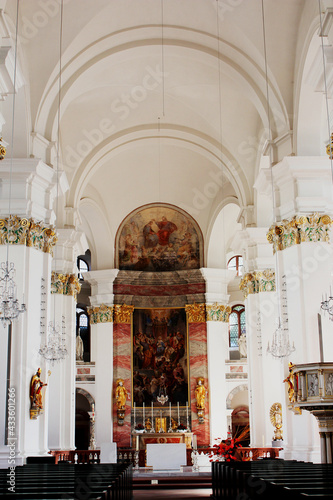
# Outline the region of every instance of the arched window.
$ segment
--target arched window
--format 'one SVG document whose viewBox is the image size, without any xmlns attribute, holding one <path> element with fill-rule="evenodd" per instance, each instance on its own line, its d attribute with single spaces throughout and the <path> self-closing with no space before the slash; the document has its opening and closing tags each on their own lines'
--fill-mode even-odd
<svg viewBox="0 0 333 500">
<path fill-rule="evenodd" d="M 238 347 L 238 339 L 242 333 L 246 333 L 245 314 L 245 309 L 244 305 L 236 305 L 232 307 L 232 310 L 229 317 L 229 347 Z"/>
<path fill-rule="evenodd" d="M 243 262 L 243 257 L 240 255 L 236 255 L 229 260 L 227 265 L 227 269 L 232 270 L 236 270 L 236 276 L 242 276 L 243 274 L 244 267 Z"/>
<path fill-rule="evenodd" d="M 89 267 L 87 262 L 83 259 L 79 257 L 77 260 L 77 266 L 79 271 L 78 276 L 80 280 L 83 280 L 83 276 L 82 273 L 89 271 Z"/>
</svg>

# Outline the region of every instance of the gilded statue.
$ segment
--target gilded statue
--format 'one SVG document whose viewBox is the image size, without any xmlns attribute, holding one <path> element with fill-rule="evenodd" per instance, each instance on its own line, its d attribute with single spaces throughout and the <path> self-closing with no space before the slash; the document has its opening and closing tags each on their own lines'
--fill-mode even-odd
<svg viewBox="0 0 333 500">
<path fill-rule="evenodd" d="M 289 401 L 292 402 L 296 402 L 297 392 L 296 378 L 294 373 L 293 368 L 294 365 L 290 362 L 289 363 L 289 373 L 287 377 L 283 381 L 283 382 L 288 384 L 288 393 Z"/>
<path fill-rule="evenodd" d="M 270 419 L 273 426 L 275 427 L 273 440 L 275 441 L 284 439 L 283 438 L 282 423 L 282 408 L 281 403 L 275 403 L 271 406 L 270 411 Z"/>
<path fill-rule="evenodd" d="M 125 387 L 124 386 L 123 379 L 118 379 L 117 382 L 117 386 L 115 394 L 118 410 L 124 410 L 125 408 L 126 401 L 127 397 L 127 391 Z"/>
<path fill-rule="evenodd" d="M 204 384 L 204 380 L 201 376 L 199 379 L 198 377 L 197 385 L 195 391 L 195 395 L 197 403 L 197 409 L 204 409 L 205 404 L 205 400 L 206 390 L 203 384 Z"/>
<path fill-rule="evenodd" d="M 43 383 L 40 378 L 41 372 L 41 368 L 38 368 L 36 374 L 32 376 L 30 384 L 30 418 L 35 419 L 39 414 L 43 412 L 43 399 L 42 388 L 48 385 L 47 383 Z M 51 373 L 49 370 L 48 377 Z"/>
</svg>

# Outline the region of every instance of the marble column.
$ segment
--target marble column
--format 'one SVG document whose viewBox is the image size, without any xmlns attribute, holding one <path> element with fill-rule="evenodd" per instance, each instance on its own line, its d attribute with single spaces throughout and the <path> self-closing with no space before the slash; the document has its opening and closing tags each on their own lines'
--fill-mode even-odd
<svg viewBox="0 0 333 500">
<path fill-rule="evenodd" d="M 129 447 L 131 443 L 131 377 L 132 347 L 132 342 L 131 335 L 134 306 L 120 305 L 114 305 L 114 327 L 113 346 L 114 352 L 113 389 L 112 393 L 113 397 L 112 409 L 114 429 L 113 436 L 118 446 L 125 447 Z M 123 420 L 118 417 L 115 395 L 117 384 L 117 380 L 122 380 L 127 393 L 127 399 L 125 407 L 125 415 Z"/>
<path fill-rule="evenodd" d="M 89 271 L 84 274 L 84 280 L 90 283 L 92 289 L 90 298 L 91 306 L 88 310 L 90 317 L 91 339 L 91 361 L 95 361 L 95 409 L 96 413 L 95 422 L 95 430 L 96 446 L 100 447 L 102 443 L 109 443 L 114 441 L 113 436 L 113 420 L 112 416 L 113 408 L 113 392 L 114 346 L 113 339 L 114 331 L 113 314 L 114 316 L 113 305 L 114 298 L 113 291 L 113 284 L 118 272 L 117 268 L 112 270 L 94 271 Z"/>
<path fill-rule="evenodd" d="M 208 445 L 210 442 L 210 396 L 209 391 L 207 345 L 207 330 L 205 304 L 192 304 L 185 306 L 187 316 L 188 330 L 189 352 L 190 376 L 190 389 L 191 401 L 190 405 L 191 409 L 192 431 L 197 437 L 197 445 Z M 199 378 L 203 378 L 203 384 L 206 390 L 205 401 L 205 406 L 203 416 L 203 423 L 199 422 L 197 406 L 197 401 L 195 395 L 195 391 Z"/>
</svg>

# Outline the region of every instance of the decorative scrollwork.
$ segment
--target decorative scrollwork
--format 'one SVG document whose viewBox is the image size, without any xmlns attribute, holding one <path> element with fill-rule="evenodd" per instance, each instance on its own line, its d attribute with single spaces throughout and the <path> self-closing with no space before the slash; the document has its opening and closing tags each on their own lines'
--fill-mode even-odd
<svg viewBox="0 0 333 500">
<path fill-rule="evenodd" d="M 128 305 L 122 304 L 124 305 L 115 305 L 114 308 L 114 322 L 117 323 L 122 323 L 131 324 L 133 311 L 134 310 L 134 306 Z"/>
<path fill-rule="evenodd" d="M 73 296 L 77 300 L 77 294 L 80 292 L 81 288 L 78 278 L 75 274 L 65 274 L 57 273 L 53 271 L 51 277 L 51 293 L 55 293 L 60 294 Z"/>
<path fill-rule="evenodd" d="M 245 299 L 249 294 L 253 294 L 263 292 L 275 291 L 276 287 L 275 280 L 275 274 L 274 270 L 270 269 L 259 271 L 253 271 L 255 272 L 245 274 L 239 286 L 240 290 L 242 290 Z"/>
<path fill-rule="evenodd" d="M 215 303 L 211 305 L 206 305 L 206 309 L 207 321 L 219 321 L 226 322 L 226 324 L 229 320 L 229 316 L 231 312 L 231 307 L 216 303 Z"/>
<path fill-rule="evenodd" d="M 90 324 L 94 324 L 103 323 L 113 322 L 113 306 L 108 306 L 104 304 L 100 306 L 89 307 L 87 310 L 88 314 L 90 317 Z"/>
<path fill-rule="evenodd" d="M 32 247 L 45 253 L 49 253 L 53 256 L 53 249 L 57 241 L 57 236 L 53 227 L 54 226 L 45 227 L 42 222 L 37 222 L 33 219 L 21 218 L 15 215 L 0 220 L 0 244 L 4 245 L 8 244 L 16 244 L 25 245 L 28 247 Z"/>
<path fill-rule="evenodd" d="M 320 241 L 329 242 L 329 229 L 333 222 L 333 219 L 327 214 L 322 215 L 317 213 L 308 215 L 296 216 L 289 220 L 285 219 L 279 223 L 271 226 L 267 234 L 267 240 L 273 244 L 273 253 L 280 251 L 297 244 L 304 242 L 318 242 Z"/>
<path fill-rule="evenodd" d="M 205 304 L 198 304 L 194 303 L 194 304 L 185 305 L 185 309 L 188 317 L 188 322 L 191 323 L 195 323 L 206 322 L 206 313 Z"/>
</svg>

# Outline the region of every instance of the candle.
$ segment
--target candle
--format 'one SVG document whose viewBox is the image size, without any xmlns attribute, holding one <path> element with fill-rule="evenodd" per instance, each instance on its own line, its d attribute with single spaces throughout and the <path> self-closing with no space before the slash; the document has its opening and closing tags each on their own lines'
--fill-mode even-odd
<svg viewBox="0 0 333 500">
<path fill-rule="evenodd" d="M 192 440 L 192 445 L 194 450 L 198 449 L 197 448 L 197 439 L 196 435 L 193 435 Z"/>
<path fill-rule="evenodd" d="M 145 429 L 145 404 L 143 401 L 143 425 Z"/>
<path fill-rule="evenodd" d="M 188 420 L 188 402 L 186 402 L 186 410 L 187 422 Z"/>
<path fill-rule="evenodd" d="M 164 430 L 162 428 L 162 410 L 160 410 L 160 431 Z"/>
<path fill-rule="evenodd" d="M 136 436 L 136 451 L 139 451 L 139 436 Z"/>
<path fill-rule="evenodd" d="M 169 410 L 170 422 L 171 424 L 171 401 L 169 404 Z"/>
<path fill-rule="evenodd" d="M 151 403 L 151 416 L 153 420 L 153 400 Z"/>
<path fill-rule="evenodd" d="M 135 425 L 136 415 L 136 404 L 134 401 L 134 423 Z"/>
<path fill-rule="evenodd" d="M 179 411 L 179 402 L 177 402 L 177 408 L 178 422 L 178 426 L 179 424 L 179 420 L 180 416 Z"/>
</svg>

